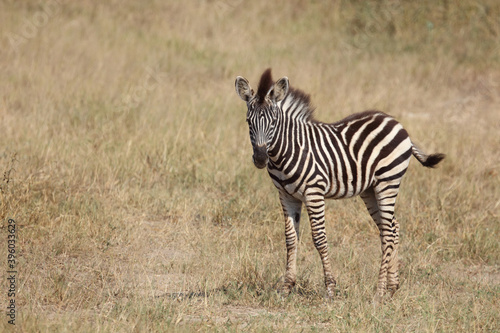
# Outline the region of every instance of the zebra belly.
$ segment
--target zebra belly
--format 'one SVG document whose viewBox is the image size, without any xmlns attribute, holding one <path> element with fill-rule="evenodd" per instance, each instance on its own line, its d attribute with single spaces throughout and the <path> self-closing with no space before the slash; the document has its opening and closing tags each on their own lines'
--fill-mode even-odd
<svg viewBox="0 0 500 333">
<path fill-rule="evenodd" d="M 277 170 L 268 170 L 270 176 L 277 189 L 286 193 L 301 201 L 305 202 L 306 196 L 308 192 L 322 195 L 326 198 L 341 198 L 346 196 L 340 196 L 336 197 L 329 195 L 332 187 L 331 182 L 327 177 L 328 173 L 323 170 L 319 171 L 317 167 L 306 177 L 298 177 L 295 181 L 290 181 L 295 178 L 294 175 L 285 175 L 284 173 Z"/>
<path fill-rule="evenodd" d="M 367 180 L 366 180 L 364 184 L 358 184 L 357 186 L 350 175 L 345 183 L 337 180 L 336 178 L 332 179 L 330 188 L 328 190 L 325 194 L 325 199 L 341 199 L 354 197 L 360 194 L 370 187 L 373 182 L 373 177 L 371 177 Z"/>
<path fill-rule="evenodd" d="M 367 189 L 369 187 L 358 188 L 360 189 L 355 190 L 354 191 L 352 187 L 347 190 L 347 192 L 342 192 L 338 191 L 336 187 L 334 188 L 323 179 L 317 179 L 317 181 L 309 182 L 307 184 L 303 183 L 301 187 L 298 183 L 300 182 L 288 183 L 285 181 L 280 181 L 272 178 L 275 186 L 279 191 L 282 191 L 290 195 L 295 198 L 305 202 L 306 196 L 307 191 L 314 191 L 315 194 L 321 194 L 327 199 L 340 199 L 353 197 L 358 195 Z"/>
</svg>

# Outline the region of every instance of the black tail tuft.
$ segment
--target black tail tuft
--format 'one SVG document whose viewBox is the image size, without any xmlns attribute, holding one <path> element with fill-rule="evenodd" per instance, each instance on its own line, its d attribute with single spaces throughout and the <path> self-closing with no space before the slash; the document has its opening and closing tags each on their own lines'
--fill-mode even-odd
<svg viewBox="0 0 500 333">
<path fill-rule="evenodd" d="M 445 158 L 445 154 L 438 153 L 436 154 L 432 154 L 428 156 L 427 156 L 426 160 L 422 162 L 422 165 L 426 167 L 433 168 L 442 160 Z"/>
<path fill-rule="evenodd" d="M 413 155 L 423 166 L 431 168 L 435 167 L 439 162 L 445 158 L 444 154 L 439 153 L 428 155 L 419 150 L 418 147 L 413 144 L 412 149 L 412 153 Z"/>
</svg>

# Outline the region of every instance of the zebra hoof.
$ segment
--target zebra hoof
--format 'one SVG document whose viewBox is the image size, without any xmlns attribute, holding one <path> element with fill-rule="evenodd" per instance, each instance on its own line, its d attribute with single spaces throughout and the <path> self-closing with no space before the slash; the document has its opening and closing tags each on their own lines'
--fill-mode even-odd
<svg viewBox="0 0 500 333">
<path fill-rule="evenodd" d="M 290 294 L 293 287 L 294 286 L 288 283 L 286 283 L 276 291 L 282 298 L 287 298 Z"/>
<path fill-rule="evenodd" d="M 377 291 L 373 299 L 373 303 L 374 307 L 377 307 L 381 305 L 385 304 L 388 298 L 392 297 L 392 294 L 389 293 L 389 296 L 384 289 L 384 291 Z"/>
<path fill-rule="evenodd" d="M 396 286 L 392 288 L 388 288 L 388 292 L 389 298 L 392 298 L 396 292 L 399 288 L 400 287 Z"/>
<path fill-rule="evenodd" d="M 325 298 L 328 300 L 334 300 L 336 295 L 335 286 L 336 285 L 331 285 L 326 287 L 326 293 Z"/>
</svg>

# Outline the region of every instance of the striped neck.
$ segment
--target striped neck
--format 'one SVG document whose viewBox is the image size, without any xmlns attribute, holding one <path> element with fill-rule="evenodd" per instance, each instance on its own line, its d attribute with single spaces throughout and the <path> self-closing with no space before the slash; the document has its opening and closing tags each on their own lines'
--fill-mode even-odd
<svg viewBox="0 0 500 333">
<path fill-rule="evenodd" d="M 283 113 L 284 117 L 288 118 L 291 120 L 303 122 L 313 122 L 315 121 L 313 116 L 314 108 L 311 104 L 310 100 L 310 96 L 298 89 L 290 88 L 290 89 L 287 95 L 279 104 L 280 108 Z"/>
<path fill-rule="evenodd" d="M 314 108 L 310 105 L 310 96 L 297 89 L 290 88 L 290 89 L 287 95 L 282 101 L 278 103 L 278 116 L 276 122 L 276 126 L 274 134 L 268 145 L 268 155 L 272 164 L 277 165 L 281 165 L 284 161 L 285 156 L 281 156 L 291 149 L 291 145 L 292 145 L 298 142 L 291 143 L 288 137 L 290 134 L 297 131 L 299 127 L 304 127 L 305 125 L 318 122 L 313 117 Z"/>
</svg>

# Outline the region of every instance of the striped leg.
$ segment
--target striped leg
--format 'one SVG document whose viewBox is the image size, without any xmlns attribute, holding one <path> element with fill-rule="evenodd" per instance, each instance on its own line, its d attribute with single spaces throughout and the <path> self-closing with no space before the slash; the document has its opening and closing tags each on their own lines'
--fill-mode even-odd
<svg viewBox="0 0 500 333">
<path fill-rule="evenodd" d="M 299 200 L 292 197 L 285 193 L 280 191 L 280 201 L 283 209 L 285 220 L 285 231 L 287 254 L 287 262 L 284 285 L 280 291 L 283 295 L 288 295 L 296 282 L 296 264 L 297 250 L 299 235 L 299 230 L 302 202 Z"/>
<path fill-rule="evenodd" d="M 375 189 L 371 188 L 362 193 L 361 196 L 370 214 L 377 225 L 380 234 L 382 251 L 382 258 L 376 296 L 376 302 L 380 301 L 388 288 L 392 296 L 399 286 L 398 265 L 399 225 L 394 216 L 394 207 L 399 185 L 390 185 L 384 183 L 376 185 Z"/>
<path fill-rule="evenodd" d="M 333 276 L 329 259 L 327 238 L 325 230 L 325 215 L 324 213 L 325 209 L 324 197 L 320 195 L 310 195 L 306 197 L 306 206 L 308 213 L 311 226 L 313 242 L 320 255 L 322 261 L 324 272 L 326 290 L 328 298 L 333 298 L 336 282 Z"/>
<path fill-rule="evenodd" d="M 393 222 L 392 222 L 395 227 L 394 236 L 394 244 L 393 259 L 390 263 L 388 268 L 388 272 L 387 281 L 388 279 L 387 288 L 389 291 L 391 297 L 393 296 L 397 289 L 399 289 L 399 276 L 398 272 L 399 268 L 398 249 L 399 245 L 399 231 L 400 227 L 395 217 L 393 217 Z"/>
</svg>

